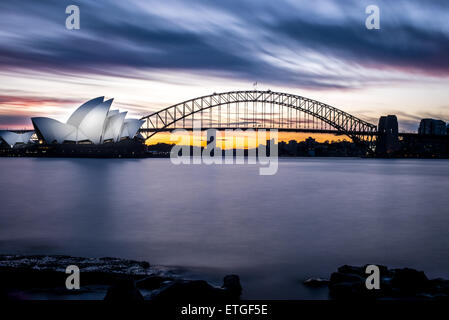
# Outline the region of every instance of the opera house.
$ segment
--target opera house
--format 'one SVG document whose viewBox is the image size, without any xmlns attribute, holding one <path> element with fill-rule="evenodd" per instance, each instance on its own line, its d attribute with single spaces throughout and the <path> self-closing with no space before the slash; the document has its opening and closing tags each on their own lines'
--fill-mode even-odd
<svg viewBox="0 0 449 320">
<path fill-rule="evenodd" d="M 126 118 L 127 112 L 121 112 L 117 109 L 111 110 L 112 99 L 106 100 L 101 96 L 84 103 L 72 113 L 66 123 L 61 122 L 51 118 L 41 117 L 35 117 L 31 119 L 35 132 L 18 133 L 7 131 L 0 131 L 0 140 L 2 146 L 0 154 L 8 156 L 30 156 L 97 157 L 125 157 L 144 156 L 145 150 L 144 139 L 138 132 L 143 120 Z M 34 140 L 29 141 L 33 135 Z"/>
<path fill-rule="evenodd" d="M 96 145 L 109 142 L 118 142 L 127 139 L 133 139 L 144 121 L 137 119 L 126 119 L 127 112 L 121 112 L 118 110 L 110 110 L 113 99 L 104 101 L 104 97 L 99 97 L 88 101 L 79 107 L 69 118 L 65 124 L 51 118 L 37 117 L 31 119 L 39 140 L 43 141 L 47 144 L 92 144 Z"/>
</svg>

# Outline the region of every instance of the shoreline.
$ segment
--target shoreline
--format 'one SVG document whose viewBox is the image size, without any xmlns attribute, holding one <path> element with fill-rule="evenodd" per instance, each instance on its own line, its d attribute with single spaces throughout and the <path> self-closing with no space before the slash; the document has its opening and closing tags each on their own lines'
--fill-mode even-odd
<svg viewBox="0 0 449 320">
<path fill-rule="evenodd" d="M 222 287 L 215 286 L 203 280 L 185 278 L 174 268 L 150 264 L 150 262 L 108 257 L 94 258 L 75 257 L 63 255 L 26 255 L 0 254 L 0 300 L 6 300 L 121 300 L 164 300 L 169 299 L 182 300 L 187 297 L 211 298 L 215 301 L 239 299 L 242 291 L 238 275 L 225 275 Z M 68 266 L 78 266 L 80 273 L 80 289 L 69 290 L 65 287 L 67 278 L 72 274 L 65 271 Z"/>
<path fill-rule="evenodd" d="M 59 154 L 37 155 L 36 154 L 0 153 L 0 158 L 43 158 L 52 159 L 56 158 L 63 159 L 170 159 L 171 155 L 161 154 L 152 154 L 130 155 L 63 155 Z M 403 159 L 420 160 L 449 160 L 449 156 L 438 156 L 433 157 L 429 156 L 390 156 L 392 157 L 384 156 L 372 156 L 368 155 L 364 156 L 348 156 L 330 155 L 328 156 L 324 155 L 314 156 L 296 156 L 280 155 L 276 158 L 289 159 L 331 159 L 329 158 L 340 159 L 354 158 L 357 159 L 374 159 L 397 160 Z M 237 158 L 238 156 L 233 155 L 233 158 Z M 249 158 L 246 155 L 242 158 Z M 190 158 L 194 158 L 194 156 L 190 156 Z M 223 160 L 226 156 L 222 156 Z"/>
<path fill-rule="evenodd" d="M 173 268 L 151 265 L 146 261 L 140 261 L 108 257 L 96 258 L 86 258 L 61 255 L 16 255 L 0 254 L 0 300 L 90 300 L 135 301 L 151 300 L 156 301 L 200 301 L 212 302 L 239 301 L 243 290 L 238 275 L 224 275 L 222 286 L 215 286 L 204 280 L 187 279 Z M 356 266 L 342 265 L 327 278 L 309 278 L 298 284 L 313 290 L 328 290 L 328 300 L 449 300 L 449 280 L 440 278 L 428 279 L 424 272 L 409 268 L 390 268 L 381 265 L 377 266 L 380 271 L 378 290 L 368 290 L 365 282 L 369 275 L 366 271 L 368 266 Z M 74 265 L 80 270 L 80 288 L 72 290 L 66 288 L 66 280 L 72 274 L 65 269 Z"/>
</svg>

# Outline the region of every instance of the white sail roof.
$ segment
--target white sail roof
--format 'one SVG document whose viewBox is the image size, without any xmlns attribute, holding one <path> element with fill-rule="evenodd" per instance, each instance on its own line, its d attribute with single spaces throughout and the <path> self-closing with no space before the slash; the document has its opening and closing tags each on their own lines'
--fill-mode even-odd
<svg viewBox="0 0 449 320">
<path fill-rule="evenodd" d="M 38 135 L 44 139 L 46 143 L 62 143 L 65 141 L 79 142 L 84 141 L 89 141 L 95 144 L 103 143 L 103 141 L 112 139 L 114 142 L 118 142 L 121 138 L 134 138 L 137 132 L 144 121 L 136 119 L 125 119 L 127 112 L 121 112 L 118 110 L 110 110 L 113 99 L 104 101 L 104 97 L 98 97 L 87 102 L 80 106 L 69 118 L 66 124 L 50 118 L 46 118 L 42 117 L 32 118 L 32 121 Z"/>
<path fill-rule="evenodd" d="M 30 139 L 34 132 L 14 133 L 16 132 L 6 131 L 0 131 L 0 138 L 4 140 L 10 147 L 15 147 L 13 146 L 19 143 L 27 143 L 31 140 Z"/>
<path fill-rule="evenodd" d="M 120 111 L 118 110 L 110 110 L 108 113 L 108 117 L 109 117 L 119 114 Z"/>
<path fill-rule="evenodd" d="M 121 135 L 121 138 L 128 138 L 133 139 L 140 127 L 144 122 L 144 120 L 134 119 L 125 119 Z"/>
<path fill-rule="evenodd" d="M 48 143 L 62 143 L 66 140 L 72 140 L 67 138 L 68 136 L 73 137 L 73 134 L 76 133 L 76 127 L 68 124 L 65 124 L 53 119 L 44 117 L 35 117 L 37 118 L 32 118 L 32 122 L 37 132 L 41 134 L 44 140 Z"/>
<path fill-rule="evenodd" d="M 81 105 L 79 108 L 74 111 L 67 121 L 67 124 L 77 127 L 80 125 L 86 115 L 95 107 L 103 102 L 104 98 L 104 96 L 100 97 L 98 97 L 94 99 L 92 99 Z"/>
<path fill-rule="evenodd" d="M 115 142 L 119 141 L 121 132 L 127 112 L 123 112 L 108 117 L 103 137 L 103 141 L 109 140 L 111 139 Z"/>
<path fill-rule="evenodd" d="M 101 138 L 104 128 L 105 121 L 110 107 L 113 100 L 113 98 L 96 106 L 89 111 L 84 117 L 82 121 L 78 127 L 78 133 L 82 133 L 89 140 L 94 144 L 98 144 L 101 142 Z M 79 136 L 77 141 L 80 141 Z"/>
</svg>

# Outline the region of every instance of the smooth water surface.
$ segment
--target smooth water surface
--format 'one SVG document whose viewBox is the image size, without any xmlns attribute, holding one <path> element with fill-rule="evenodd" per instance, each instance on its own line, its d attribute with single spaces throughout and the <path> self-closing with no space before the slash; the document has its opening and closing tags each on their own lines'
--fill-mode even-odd
<svg viewBox="0 0 449 320">
<path fill-rule="evenodd" d="M 301 282 L 308 277 L 326 277 L 340 265 L 373 263 L 397 267 L 407 266 L 424 270 L 429 277 L 449 277 L 449 160 L 405 160 L 304 158 L 280 160 L 278 173 L 273 176 L 260 176 L 257 165 L 172 165 L 169 159 L 68 159 L 0 158 L 0 253 L 41 254 L 62 254 L 92 257 L 110 256 L 147 260 L 153 264 L 186 267 L 190 276 L 204 278 L 219 285 L 224 274 L 236 273 L 240 275 L 244 289 L 244 298 L 327 298 L 327 290 L 306 289 Z"/>
</svg>

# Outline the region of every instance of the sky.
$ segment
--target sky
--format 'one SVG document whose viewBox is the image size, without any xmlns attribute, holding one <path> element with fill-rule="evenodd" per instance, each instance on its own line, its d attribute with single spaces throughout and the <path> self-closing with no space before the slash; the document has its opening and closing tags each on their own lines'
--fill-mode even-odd
<svg viewBox="0 0 449 320">
<path fill-rule="evenodd" d="M 416 131 L 421 118 L 431 117 L 449 121 L 449 2 L 444 0 L 347 1 L 329 0 L 301 1 L 241 0 L 127 1 L 1 0 L 0 5 L 0 129 L 33 128 L 29 117 L 38 116 L 52 117 L 65 122 L 71 113 L 85 101 L 98 96 L 114 97 L 114 106 L 128 111 L 129 117 L 142 117 L 160 109 L 182 101 L 216 92 L 252 89 L 255 81 L 259 90 L 270 90 L 297 94 L 326 103 L 377 125 L 380 115 L 397 114 L 401 131 Z M 380 30 L 367 30 L 365 8 L 372 3 L 380 8 Z M 66 29 L 66 7 L 73 4 L 80 7 L 80 30 Z"/>
</svg>

